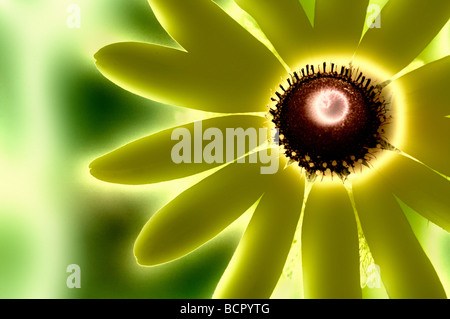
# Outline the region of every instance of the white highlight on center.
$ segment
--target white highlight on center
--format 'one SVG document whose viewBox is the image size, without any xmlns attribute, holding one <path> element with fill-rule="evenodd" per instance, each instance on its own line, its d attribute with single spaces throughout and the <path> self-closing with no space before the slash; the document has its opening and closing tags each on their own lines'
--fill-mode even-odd
<svg viewBox="0 0 450 319">
<path fill-rule="evenodd" d="M 347 99 L 345 95 L 341 92 L 336 90 L 330 89 L 325 89 L 327 90 L 322 90 L 315 94 L 310 101 L 310 105 L 311 115 L 313 119 L 320 123 L 329 125 L 338 123 L 344 120 L 349 110 L 349 104 Z"/>
</svg>

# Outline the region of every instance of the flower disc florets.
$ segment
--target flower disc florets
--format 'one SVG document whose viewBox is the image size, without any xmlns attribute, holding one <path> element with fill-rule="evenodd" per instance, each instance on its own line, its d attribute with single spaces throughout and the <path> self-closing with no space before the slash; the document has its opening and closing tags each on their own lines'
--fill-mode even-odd
<svg viewBox="0 0 450 319">
<path fill-rule="evenodd" d="M 361 72 L 349 67 L 337 67 L 333 63 L 327 70 L 327 66 L 324 62 L 321 68 L 308 65 L 299 72 L 294 72 L 287 81 L 289 88 L 280 85 L 281 91 L 276 93 L 276 98 L 271 99 L 277 104 L 268 112 L 273 116 L 272 121 L 278 129 L 280 144 L 284 149 L 285 155 L 304 169 L 309 177 L 322 176 L 338 174 L 343 180 L 360 165 L 369 166 L 369 162 L 374 158 L 377 151 L 387 147 L 383 126 L 387 124 L 390 119 L 382 93 L 382 87 L 375 84 Z"/>
</svg>

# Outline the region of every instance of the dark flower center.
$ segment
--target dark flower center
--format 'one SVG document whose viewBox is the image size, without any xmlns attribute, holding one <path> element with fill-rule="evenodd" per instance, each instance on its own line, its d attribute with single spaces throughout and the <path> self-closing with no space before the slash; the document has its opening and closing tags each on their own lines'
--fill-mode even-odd
<svg viewBox="0 0 450 319">
<path fill-rule="evenodd" d="M 285 155 L 305 169 L 309 177 L 313 178 L 319 174 L 332 176 L 336 174 L 344 179 L 359 165 L 369 166 L 369 161 L 375 158 L 375 153 L 389 144 L 385 141 L 383 128 L 390 118 L 381 92 L 382 88 L 373 84 L 371 79 L 366 78 L 362 73 L 352 68 L 343 66 L 338 69 L 334 63 L 327 70 L 327 64 L 323 63 L 322 70 L 318 67 L 316 72 L 313 66 L 308 65 L 299 72 L 294 72 L 288 80 L 289 87 L 285 88 L 280 84 L 281 92 L 276 92 L 277 98 L 271 98 L 277 105 L 268 112 L 273 116 L 272 121 L 279 130 L 280 145 L 284 146 Z"/>
</svg>

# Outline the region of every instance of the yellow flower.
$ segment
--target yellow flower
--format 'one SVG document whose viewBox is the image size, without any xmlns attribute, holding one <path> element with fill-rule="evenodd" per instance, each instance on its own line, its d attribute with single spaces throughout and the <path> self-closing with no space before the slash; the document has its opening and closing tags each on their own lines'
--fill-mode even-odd
<svg viewBox="0 0 450 319">
<path fill-rule="evenodd" d="M 203 130 L 217 127 L 222 133 L 228 128 L 254 128 L 269 127 L 267 104 L 272 106 L 273 123 L 282 133 L 294 124 L 279 120 L 283 116 L 292 122 L 296 116 L 279 115 L 287 107 L 285 101 L 295 85 L 308 78 L 308 74 L 296 76 L 305 65 L 319 66 L 313 73 L 334 77 L 330 62 L 341 63 L 347 83 L 368 100 L 375 89 L 386 102 L 378 106 L 390 109 L 379 116 L 392 116 L 392 122 L 368 144 L 361 145 L 362 159 L 347 154 L 321 162 L 321 154 L 333 155 L 321 132 L 303 131 L 281 141 L 286 153 L 279 158 L 280 168 L 276 174 L 260 174 L 260 164 L 232 162 L 185 191 L 156 213 L 143 228 L 135 244 L 135 255 L 140 265 L 156 265 L 182 257 L 216 236 L 258 200 L 258 204 L 239 245 L 214 294 L 216 298 L 269 298 L 283 271 L 290 252 L 301 254 L 304 297 L 309 298 L 361 298 L 360 265 L 377 265 L 385 288 L 391 298 L 446 298 L 445 291 L 433 266 L 414 235 L 401 209 L 399 199 L 445 230 L 450 230 L 450 177 L 449 119 L 449 92 L 450 57 L 443 58 L 402 76 L 396 76 L 423 50 L 449 19 L 450 5 L 449 1 L 391 0 L 383 7 L 381 28 L 369 29 L 361 39 L 369 0 L 316 0 L 313 28 L 298 0 L 236 0 L 237 4 L 255 19 L 273 50 L 253 36 L 213 2 L 208 0 L 148 0 L 161 24 L 183 49 L 177 49 L 146 43 L 116 43 L 102 48 L 95 56 L 98 69 L 110 80 L 131 92 L 159 102 L 216 113 L 216 117 L 202 121 Z M 125 184 L 149 184 L 188 176 L 222 165 L 215 162 L 175 163 L 170 155 L 178 140 L 172 140 L 172 128 L 126 145 L 92 162 L 90 174 L 103 181 Z M 296 140 L 314 133 L 318 142 L 307 150 L 291 146 L 305 144 Z M 379 80 L 371 89 L 368 79 L 356 79 L 358 69 Z M 344 131 L 356 143 L 339 145 L 352 150 L 360 141 Z M 194 135 L 195 123 L 179 126 Z M 317 148 L 326 148 L 311 162 L 310 156 Z M 367 158 L 373 153 L 368 149 L 378 149 L 376 160 Z"/>
</svg>

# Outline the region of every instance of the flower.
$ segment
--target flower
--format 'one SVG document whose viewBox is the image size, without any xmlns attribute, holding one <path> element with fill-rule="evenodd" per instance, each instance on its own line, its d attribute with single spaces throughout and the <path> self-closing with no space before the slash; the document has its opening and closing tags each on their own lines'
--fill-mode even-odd
<svg viewBox="0 0 450 319">
<path fill-rule="evenodd" d="M 214 294 L 216 298 L 270 298 L 291 253 L 301 250 L 304 294 L 306 298 L 361 298 L 360 264 L 377 264 L 385 288 L 391 298 L 446 298 L 445 291 L 433 266 L 417 240 L 400 206 L 400 200 L 446 231 L 450 230 L 449 165 L 450 154 L 445 139 L 450 136 L 448 116 L 450 56 L 443 58 L 400 76 L 396 76 L 422 51 L 449 19 L 450 5 L 448 1 L 397 0 L 388 2 L 381 11 L 382 28 L 369 29 L 361 39 L 361 31 L 365 22 L 368 0 L 316 1 L 314 23 L 312 27 L 300 3 L 295 0 L 260 1 L 252 0 L 236 0 L 237 4 L 254 18 L 274 49 L 269 49 L 210 0 L 148 0 L 161 24 L 183 49 L 176 49 L 148 43 L 115 43 L 101 49 L 95 56 L 98 69 L 110 80 L 131 92 L 159 102 L 215 113 L 216 117 L 202 121 L 203 128 L 242 128 L 267 127 L 267 106 L 281 78 L 288 79 L 290 93 L 295 72 L 303 65 L 317 65 L 323 62 L 351 63 L 348 80 L 354 79 L 355 66 L 379 76 L 378 89 L 394 94 L 389 107 L 394 122 L 377 141 L 385 142 L 376 156 L 384 155 L 362 173 L 344 174 L 342 180 L 312 180 L 316 172 L 304 163 L 309 153 L 301 157 L 282 140 L 288 151 L 279 158 L 281 169 L 275 174 L 261 174 L 258 163 L 230 163 L 182 193 L 154 215 L 143 228 L 135 244 L 135 255 L 140 265 L 156 265 L 184 256 L 217 235 L 257 201 L 257 206 L 240 243 Z M 174 163 L 170 154 L 177 141 L 172 140 L 172 128 L 135 141 L 91 162 L 91 174 L 100 180 L 124 184 L 149 184 L 188 176 L 220 166 L 215 162 Z M 336 160 L 312 163 L 323 165 L 322 175 L 330 175 L 326 169 L 335 164 L 349 171 L 359 166 L 344 161 L 351 153 Z M 282 100 L 289 93 L 278 93 L 274 114 L 287 107 Z M 369 81 L 359 80 L 352 87 L 366 87 L 369 91 L 357 94 L 370 96 Z M 195 123 L 179 126 L 194 134 Z M 273 121 L 280 131 L 286 127 Z M 309 174 L 300 175 L 300 167 Z M 318 133 L 317 145 L 323 144 Z M 288 165 L 294 161 L 300 165 Z"/>
</svg>

